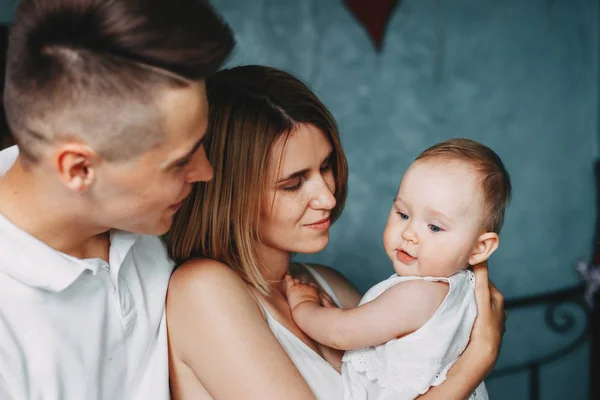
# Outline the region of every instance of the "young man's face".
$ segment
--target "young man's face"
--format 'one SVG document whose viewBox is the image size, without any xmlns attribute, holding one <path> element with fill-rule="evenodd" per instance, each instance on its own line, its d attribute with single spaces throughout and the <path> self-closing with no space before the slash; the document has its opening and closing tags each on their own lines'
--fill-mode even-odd
<svg viewBox="0 0 600 400">
<path fill-rule="evenodd" d="M 155 235 L 164 234 L 171 227 L 173 216 L 189 193 L 194 182 L 212 180 L 213 171 L 207 159 L 202 142 L 206 133 L 208 109 L 204 82 L 192 83 L 188 87 L 166 90 L 157 96 L 157 101 L 162 112 L 165 135 L 164 142 L 139 156 L 135 160 L 126 162 L 105 163 L 98 172 L 97 179 L 92 189 L 99 209 L 90 210 L 94 221 L 108 228 L 114 228 L 139 233 Z"/>
</svg>

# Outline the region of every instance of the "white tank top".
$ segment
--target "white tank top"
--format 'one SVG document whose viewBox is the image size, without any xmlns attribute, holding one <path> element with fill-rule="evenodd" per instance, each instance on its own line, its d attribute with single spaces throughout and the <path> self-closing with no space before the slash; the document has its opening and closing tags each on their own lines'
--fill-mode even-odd
<svg viewBox="0 0 600 400">
<path fill-rule="evenodd" d="M 311 348 L 303 342 L 284 326 L 275 319 L 264 305 L 260 303 L 265 313 L 268 325 L 271 330 L 307 383 L 318 400 L 337 400 L 342 398 L 342 384 L 341 375 L 325 360 Z M 311 273 L 327 293 L 338 303 L 339 301 L 331 288 L 318 272 L 309 266 L 304 265 L 307 270 Z M 321 282 L 325 282 L 324 286 Z"/>
</svg>

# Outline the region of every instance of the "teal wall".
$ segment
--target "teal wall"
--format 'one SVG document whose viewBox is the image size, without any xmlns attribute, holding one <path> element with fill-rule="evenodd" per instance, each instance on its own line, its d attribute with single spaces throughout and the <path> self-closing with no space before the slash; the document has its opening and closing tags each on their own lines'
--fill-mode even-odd
<svg viewBox="0 0 600 400">
<path fill-rule="evenodd" d="M 595 213 L 592 164 L 598 153 L 598 32 L 598 0 L 404 0 L 390 22 L 383 53 L 377 55 L 365 33 L 339 0 L 212 0 L 236 32 L 238 47 L 229 65 L 256 63 L 271 65 L 294 72 L 314 88 L 338 120 L 351 171 L 346 211 L 332 229 L 331 245 L 321 254 L 303 258 L 336 267 L 362 291 L 393 273 L 381 246 L 381 235 L 401 174 L 419 152 L 435 143 L 451 137 L 467 136 L 491 146 L 503 157 L 514 181 L 514 200 L 508 212 L 500 249 L 491 259 L 491 277 L 509 299 L 564 287 L 576 283 L 575 261 L 590 255 Z M 499 366 L 551 352 L 574 336 L 550 333 L 545 327 L 541 309 L 511 313 Z M 564 360 L 542 370 L 542 399 L 586 399 L 588 380 L 586 346 Z M 527 399 L 527 375 L 522 375 L 488 381 L 492 400 Z M 11 21 L 15 1 L 0 1 L 0 21 Z"/>
<path fill-rule="evenodd" d="M 338 120 L 350 167 L 349 196 L 345 212 L 333 228 L 331 244 L 322 254 L 303 258 L 336 267 L 363 291 L 393 272 L 380 240 L 392 199 L 404 170 L 422 149 L 450 137 L 467 136 L 489 145 L 501 155 L 514 181 L 514 200 L 508 212 L 499 251 L 491 258 L 491 278 L 509 299 L 564 287 L 577 283 L 575 262 L 590 255 L 595 213 L 592 162 L 598 154 L 598 0 L 405 0 L 391 19 L 382 55 L 376 54 L 367 36 L 339 0 L 280 0 L 274 1 L 212 0 L 237 34 L 238 46 L 230 65 L 257 63 L 272 65 L 294 72 L 314 88 Z M 511 313 L 499 366 L 551 352 L 574 336 L 547 332 L 541 309 Z M 542 371 L 542 399 L 583 399 L 587 397 L 588 359 L 586 346 L 572 356 Z M 527 375 L 491 380 L 488 384 L 492 399 L 527 399 Z"/>
<path fill-rule="evenodd" d="M 595 212 L 592 163 L 597 151 L 597 0 L 554 1 L 538 0 L 460 0 L 448 1 L 422 0 L 406 1 L 391 20 L 383 54 L 376 54 L 365 33 L 339 1 L 264 1 L 216 0 L 212 1 L 236 31 L 238 44 L 230 65 L 259 63 L 277 66 L 296 73 L 318 93 L 337 118 L 350 166 L 349 198 L 345 212 L 334 228 L 330 247 L 314 259 L 341 269 L 363 290 L 392 273 L 382 248 L 381 235 L 401 174 L 419 152 L 438 141 L 457 136 L 468 136 L 491 146 L 501 155 L 513 177 L 515 196 L 507 215 L 501 246 L 492 259 L 492 275 L 508 298 L 561 287 L 578 281 L 573 270 L 575 261 L 590 254 Z"/>
<path fill-rule="evenodd" d="M 4 24 L 9 23 L 13 20 L 14 12 L 18 0 L 0 0 L 0 24 Z"/>
</svg>

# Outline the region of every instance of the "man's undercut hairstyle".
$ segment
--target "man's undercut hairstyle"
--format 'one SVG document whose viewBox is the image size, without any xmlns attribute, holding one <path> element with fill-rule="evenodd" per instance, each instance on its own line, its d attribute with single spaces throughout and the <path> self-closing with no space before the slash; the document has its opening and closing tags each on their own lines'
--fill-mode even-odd
<svg viewBox="0 0 600 400">
<path fill-rule="evenodd" d="M 232 50 L 234 43 L 232 32 L 207 3 L 200 0 L 22 0 L 17 9 L 16 18 L 10 33 L 4 99 L 7 121 L 23 157 L 33 163 L 39 158 L 43 144 L 68 139 L 87 143 L 103 158 L 113 161 L 131 158 L 160 143 L 164 137 L 162 117 L 156 100 L 162 90 L 185 87 L 194 81 L 200 81 L 217 71 Z"/>
<path fill-rule="evenodd" d="M 473 140 L 464 138 L 456 138 L 432 146 L 419 155 L 415 161 L 434 160 L 443 161 L 457 161 L 464 162 L 472 166 L 478 175 L 482 195 L 484 210 L 481 219 L 483 229 L 489 232 L 500 233 L 504 220 L 505 211 L 510 201 L 512 193 L 512 187 L 510 177 L 500 157 L 490 148 Z"/>
</svg>

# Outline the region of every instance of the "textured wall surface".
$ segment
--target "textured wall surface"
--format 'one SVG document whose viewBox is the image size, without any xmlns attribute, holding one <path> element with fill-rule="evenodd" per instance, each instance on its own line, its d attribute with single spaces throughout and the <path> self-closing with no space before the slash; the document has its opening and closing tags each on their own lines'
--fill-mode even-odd
<svg viewBox="0 0 600 400">
<path fill-rule="evenodd" d="M 10 23 L 13 20 L 15 7 L 19 0 L 0 0 L 0 24 Z"/>
<path fill-rule="evenodd" d="M 345 212 L 332 229 L 331 245 L 320 254 L 303 258 L 339 268 L 362 291 L 393 273 L 381 243 L 381 234 L 402 173 L 418 153 L 434 143 L 461 135 L 486 143 L 500 154 L 512 175 L 515 197 L 508 211 L 500 248 L 491 259 L 491 277 L 508 298 L 561 288 L 576 283 L 575 261 L 590 254 L 595 212 L 592 163 L 597 151 L 598 83 L 598 6 L 596 0 L 551 1 L 541 0 L 406 0 L 392 17 L 382 53 L 377 55 L 364 31 L 340 1 L 254 0 L 213 0 L 237 34 L 238 46 L 230 65 L 254 63 L 272 65 L 294 72 L 312 87 L 337 117 L 350 167 L 349 196 Z M 547 332 L 540 309 L 511 314 L 499 366 L 547 353 L 561 345 L 569 337 Z M 542 371 L 542 399 L 583 399 L 587 395 L 587 348 Z M 527 376 L 489 380 L 489 388 L 493 399 L 525 399 L 527 395 Z"/>
<path fill-rule="evenodd" d="M 381 236 L 391 202 L 403 171 L 420 151 L 435 143 L 451 137 L 466 136 L 490 145 L 501 155 L 513 177 L 514 199 L 507 215 L 501 246 L 491 260 L 491 275 L 498 287 L 510 298 L 564 287 L 578 282 L 573 267 L 577 259 L 589 256 L 595 215 L 592 164 L 598 153 L 598 1 L 590 0 L 405 0 L 391 19 L 383 52 L 377 55 L 364 31 L 339 0 L 212 0 L 236 32 L 238 46 L 230 64 L 267 64 L 294 72 L 315 90 L 338 120 L 351 171 L 346 211 L 332 230 L 331 244 L 322 254 L 302 258 L 337 267 L 362 291 L 393 273 L 381 246 Z M 550 352 L 570 337 L 547 332 L 540 309 L 511 314 L 499 366 Z M 542 372 L 542 399 L 586 399 L 588 379 L 586 347 Z M 491 396 L 493 400 L 527 398 L 527 375 L 488 381 Z M 1 0 L 0 21 L 11 21 L 15 1 Z"/>
</svg>

